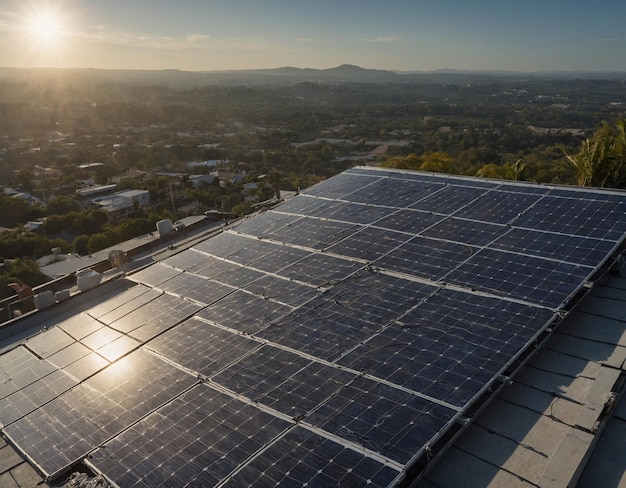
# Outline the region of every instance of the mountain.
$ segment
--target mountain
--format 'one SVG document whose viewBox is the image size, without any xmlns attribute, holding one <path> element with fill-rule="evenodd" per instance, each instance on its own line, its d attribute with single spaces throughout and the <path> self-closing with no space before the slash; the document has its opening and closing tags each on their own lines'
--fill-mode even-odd
<svg viewBox="0 0 626 488">
<path fill-rule="evenodd" d="M 0 68 L 0 81 L 20 81 L 24 82 L 55 81 L 70 83 L 127 83 L 143 85 L 161 85 L 176 88 L 190 88 L 207 86 L 291 85 L 304 82 L 323 83 L 383 83 L 398 82 L 421 83 L 462 83 L 489 81 L 497 78 L 520 79 L 538 78 L 551 79 L 626 79 L 626 72 L 577 72 L 531 73 L 496 71 L 475 71 L 447 70 L 412 72 L 405 72 L 362 68 L 351 64 L 344 64 L 333 68 L 323 69 L 284 67 L 269 69 L 210 71 L 154 70 L 116 70 L 81 68 Z"/>
</svg>

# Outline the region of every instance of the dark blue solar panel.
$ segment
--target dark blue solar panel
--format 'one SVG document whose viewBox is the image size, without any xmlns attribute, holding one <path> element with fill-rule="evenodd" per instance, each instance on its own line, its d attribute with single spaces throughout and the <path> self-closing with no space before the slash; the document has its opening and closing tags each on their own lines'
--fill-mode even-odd
<svg viewBox="0 0 626 488">
<path fill-rule="evenodd" d="M 540 230 L 545 230 L 570 235 L 604 239 L 615 241 L 621 240 L 626 232 L 626 198 L 614 201 L 594 200 L 587 198 L 574 199 L 570 198 L 558 198 L 547 195 L 544 199 L 514 222 L 514 226 Z"/>
<path fill-rule="evenodd" d="M 438 191 L 428 196 L 411 206 L 413 209 L 447 215 L 451 215 L 470 204 L 481 195 L 485 193 L 485 189 L 469 187 L 445 186 Z"/>
<path fill-rule="evenodd" d="M 298 284 L 287 279 L 267 275 L 251 283 L 243 289 L 258 296 L 292 306 L 298 306 L 303 304 L 316 297 L 320 293 L 315 289 L 304 285 Z"/>
<path fill-rule="evenodd" d="M 369 176 L 362 174 L 341 173 L 330 179 L 323 181 L 317 185 L 306 190 L 303 194 L 311 196 L 320 196 L 328 198 L 335 198 L 339 199 L 347 194 L 355 191 L 355 189 L 361 188 L 371 183 L 379 180 L 380 176 Z"/>
<path fill-rule="evenodd" d="M 422 235 L 429 237 L 477 246 L 485 246 L 504 234 L 510 229 L 506 226 L 466 220 L 454 218 L 448 218 L 424 231 Z"/>
<path fill-rule="evenodd" d="M 265 346 L 243 358 L 212 378 L 213 381 L 247 398 L 256 403 L 265 405 L 295 419 L 301 419 L 333 395 L 343 386 L 347 384 L 355 378 L 354 374 L 304 358 L 293 353 L 270 346 Z"/>
<path fill-rule="evenodd" d="M 453 215 L 459 217 L 467 219 L 499 224 L 506 224 L 516 220 L 518 217 L 541 199 L 541 195 L 507 192 L 491 191 L 478 198 L 470 204 Z"/>
<path fill-rule="evenodd" d="M 376 222 L 375 226 L 387 229 L 414 234 L 418 234 L 424 230 L 439 222 L 444 218 L 440 215 L 430 213 L 404 209 L 405 210 L 399 210 Z"/>
<path fill-rule="evenodd" d="M 146 347 L 186 368 L 206 376 L 215 372 L 259 346 L 257 342 L 240 335 L 220 329 L 200 320 L 194 318 L 182 323 L 153 340 Z"/>
<path fill-rule="evenodd" d="M 30 351 L 24 347 L 18 347 L 0 355 L 0 398 L 3 398 L 27 386 L 52 373 L 56 369 L 48 362 L 42 360 Z"/>
<path fill-rule="evenodd" d="M 316 286 L 328 286 L 346 278 L 362 268 L 363 264 L 346 259 L 320 253 L 313 253 L 293 265 L 280 270 L 279 275 Z"/>
<path fill-rule="evenodd" d="M 14 422 L 20 419 L 49 402 L 78 384 L 78 380 L 71 376 L 60 370 L 56 370 L 48 375 L 24 387 L 10 395 L 4 398 L 0 399 L 0 424 L 5 427 Z"/>
<path fill-rule="evenodd" d="M 48 475 L 65 472 L 95 449 L 93 465 L 120 486 L 396 486 L 411 469 L 410 462 L 428 453 L 428 446 L 445 438 L 445 433 L 534 342 L 623 240 L 626 233 L 625 195 L 605 190 L 571 189 L 371 168 L 354 168 L 264 213 L 247 219 L 119 282 L 116 293 L 103 293 L 104 302 L 67 319 L 68 314 L 47 318 L 39 326 L 48 331 L 23 341 L 24 345 L 0 354 L 0 418 L 4 434 Z"/>
<path fill-rule="evenodd" d="M 113 439 L 90 455 L 89 461 L 92 466 L 104 473 L 119 486 L 152 488 L 159 486 L 181 487 L 185 486 L 214 487 L 229 476 L 236 468 L 274 439 L 289 426 L 287 422 L 200 384 L 147 417 L 127 431 Z"/>
<path fill-rule="evenodd" d="M 390 486 L 401 479 L 400 473 L 394 468 L 353 449 L 341 445 L 334 441 L 300 427 L 295 427 L 249 462 L 223 486 L 228 487 L 281 486 L 290 487 L 363 487 L 376 488 Z"/>
<path fill-rule="evenodd" d="M 225 327 L 230 328 L 242 333 L 253 334 L 266 327 L 272 321 L 276 320 L 292 311 L 293 307 L 243 291 L 237 291 L 200 311 L 196 315 Z"/>
<path fill-rule="evenodd" d="M 233 291 L 231 287 L 222 285 L 212 280 L 208 280 L 195 274 L 185 272 L 161 284 L 160 288 L 170 293 L 187 299 L 191 299 L 205 305 L 212 303 L 222 297 Z"/>
<path fill-rule="evenodd" d="M 457 414 L 455 410 L 424 399 L 402 390 L 362 377 L 357 377 L 354 381 L 340 390 L 329 400 L 307 417 L 305 421 L 372 451 L 403 464 L 407 464 L 416 453 L 416 446 L 424 446 L 434 439 L 445 426 L 453 421 Z"/>
<path fill-rule="evenodd" d="M 400 246 L 411 238 L 410 235 L 372 227 L 366 227 L 328 248 L 328 252 L 330 252 L 344 256 L 362 259 L 368 261 L 374 261 L 394 249 Z"/>
<path fill-rule="evenodd" d="M 43 332 L 29 339 L 26 344 L 29 349 L 42 358 L 46 358 L 56 353 L 74 343 L 75 343 L 75 339 L 61 329 L 59 328 L 53 328 Z"/>
<path fill-rule="evenodd" d="M 434 287 L 394 277 L 367 272 L 340 283 L 328 292 L 309 302 L 291 314 L 271 324 L 258 333 L 260 337 L 327 360 L 332 361 L 375 333 L 381 327 L 434 291 Z"/>
<path fill-rule="evenodd" d="M 420 237 L 417 237 L 393 250 L 386 255 L 374 262 L 375 266 L 385 269 L 419 277 L 436 282 L 478 252 L 479 248 L 459 244 Z"/>
<path fill-rule="evenodd" d="M 358 230 L 358 226 L 346 223 L 334 221 L 321 220 L 310 218 L 302 218 L 293 224 L 280 229 L 275 234 L 273 238 L 277 241 L 300 246 L 316 249 L 324 249 Z"/>
<path fill-rule="evenodd" d="M 311 252 L 297 248 L 288 247 L 288 246 L 275 245 L 273 249 L 253 260 L 248 265 L 254 268 L 273 273 L 280 272 L 281 269 L 286 268 L 300 261 L 311 254 Z"/>
<path fill-rule="evenodd" d="M 297 219 L 299 215 L 311 215 L 312 212 L 317 212 L 328 206 L 332 201 L 301 194 L 282 203 L 273 209 L 277 212 L 290 214 L 291 223 Z"/>
<path fill-rule="evenodd" d="M 354 369 L 462 408 L 477 395 L 554 316 L 549 310 L 457 291 L 441 290 L 408 313 L 338 361 L 341 365 Z"/>
<path fill-rule="evenodd" d="M 337 220 L 351 223 L 368 224 L 375 222 L 395 211 L 387 207 L 375 206 L 370 205 L 338 201 L 334 201 L 325 206 L 310 213 L 311 216 L 334 220 Z"/>
<path fill-rule="evenodd" d="M 122 302 L 111 303 L 107 309 L 91 309 L 87 310 L 87 314 L 97 319 L 98 323 L 109 324 L 133 312 L 141 307 L 162 296 L 162 291 L 150 288 L 149 291 L 142 293 L 132 298 L 129 296 Z M 93 329 L 97 329 L 96 325 L 92 325 Z M 145 289 L 142 286 L 136 288 Z M 63 323 L 60 327 L 64 328 Z M 127 295 L 128 292 L 123 294 Z"/>
<path fill-rule="evenodd" d="M 611 241 L 552 233 L 525 229 L 513 228 L 506 234 L 488 246 L 492 248 L 543 257 L 590 266 L 595 266 L 611 253 L 615 245 Z"/>
<path fill-rule="evenodd" d="M 249 218 L 241 223 L 233 227 L 233 230 L 239 233 L 250 235 L 263 238 L 272 236 L 274 232 L 281 228 L 294 222 L 300 217 L 280 213 L 273 211 L 267 211 L 252 218 Z M 323 201 L 315 199 L 305 199 L 301 199 L 305 201 L 313 200 L 314 202 Z"/>
<path fill-rule="evenodd" d="M 352 202 L 382 205 L 399 208 L 410 207 L 430 194 L 441 188 L 440 184 L 417 181 L 408 181 L 403 179 L 393 178 L 384 178 L 378 180 L 372 184 L 354 191 L 349 194 L 341 198 Z"/>
<path fill-rule="evenodd" d="M 234 252 L 248 245 L 253 242 L 252 238 L 238 235 L 232 232 L 225 232 L 194 245 L 192 249 L 208 254 L 222 258 L 225 258 Z"/>
<path fill-rule="evenodd" d="M 539 258 L 494 250 L 483 249 L 468 261 L 444 278 L 444 280 L 470 289 L 475 289 L 491 293 L 495 295 L 523 300 L 532 303 L 554 308 L 561 308 L 567 301 L 583 284 L 593 269 L 590 268 Z"/>
</svg>

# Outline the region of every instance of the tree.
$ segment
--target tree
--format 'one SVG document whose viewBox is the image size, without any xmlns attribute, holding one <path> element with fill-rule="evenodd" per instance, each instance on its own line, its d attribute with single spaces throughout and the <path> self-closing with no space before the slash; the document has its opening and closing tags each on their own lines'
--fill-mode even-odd
<svg viewBox="0 0 626 488">
<path fill-rule="evenodd" d="M 621 118 L 614 125 L 604 122 L 600 128 L 595 131 L 593 135 L 582 142 L 578 153 L 570 154 L 562 145 L 561 147 L 566 159 L 575 170 L 578 186 L 615 187 L 623 187 L 626 182 L 626 120 Z"/>
</svg>

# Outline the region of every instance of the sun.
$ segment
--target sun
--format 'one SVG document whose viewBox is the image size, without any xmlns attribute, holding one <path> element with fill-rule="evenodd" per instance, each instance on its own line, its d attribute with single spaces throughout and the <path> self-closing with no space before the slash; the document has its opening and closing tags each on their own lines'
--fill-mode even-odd
<svg viewBox="0 0 626 488">
<path fill-rule="evenodd" d="M 27 35 L 35 45 L 50 48 L 57 47 L 65 35 L 63 23 L 63 19 L 53 10 L 33 11 L 26 20 L 25 25 Z"/>
</svg>

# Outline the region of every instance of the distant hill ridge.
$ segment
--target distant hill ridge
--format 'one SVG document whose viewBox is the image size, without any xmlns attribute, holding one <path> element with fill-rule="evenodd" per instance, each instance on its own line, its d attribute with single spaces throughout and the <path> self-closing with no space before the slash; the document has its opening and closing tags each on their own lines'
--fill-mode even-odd
<svg viewBox="0 0 626 488">
<path fill-rule="evenodd" d="M 395 71 L 365 68 L 350 64 L 344 64 L 339 66 L 325 69 L 286 67 L 264 69 L 205 71 L 185 71 L 176 69 L 152 70 L 99 69 L 91 68 L 0 68 L 0 81 L 32 81 L 56 79 L 89 82 L 108 82 L 167 85 L 173 87 L 190 87 L 215 85 L 238 86 L 263 85 L 287 85 L 304 82 L 335 83 L 356 83 L 423 82 L 444 83 L 482 81 L 497 78 L 526 79 L 530 78 L 585 79 L 626 79 L 626 72 L 540 72 L 530 73 L 506 71 L 468 71 L 448 69 L 433 71 Z"/>
</svg>

